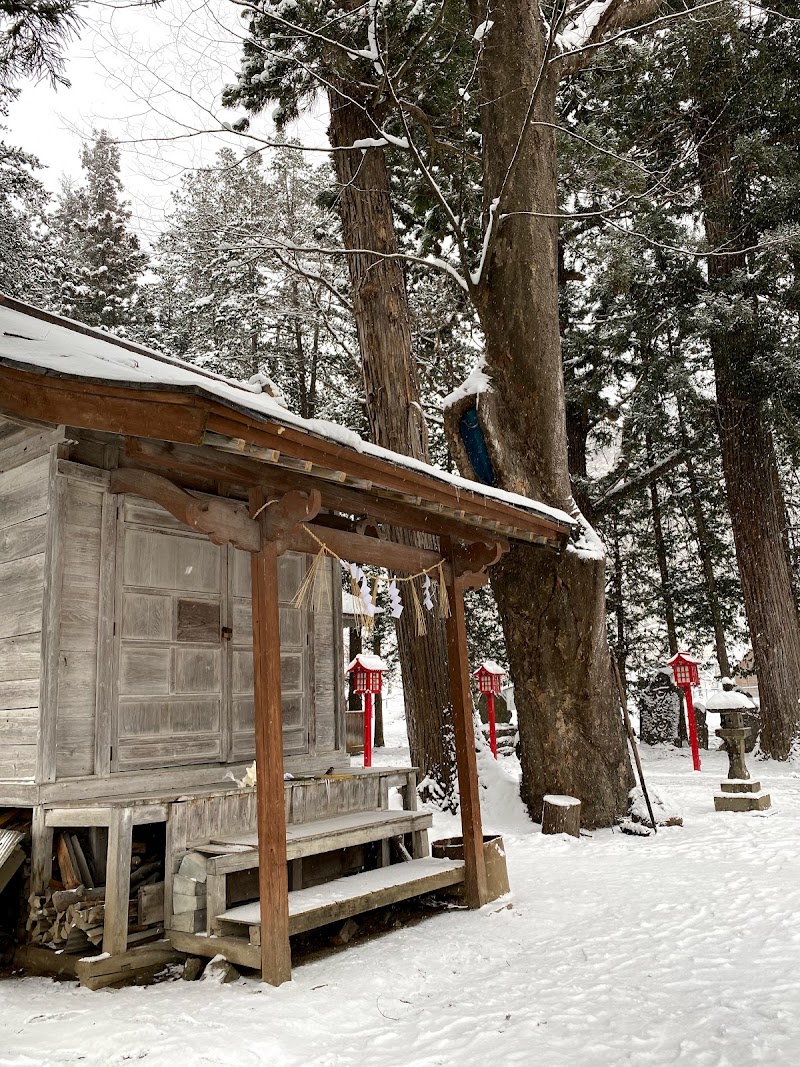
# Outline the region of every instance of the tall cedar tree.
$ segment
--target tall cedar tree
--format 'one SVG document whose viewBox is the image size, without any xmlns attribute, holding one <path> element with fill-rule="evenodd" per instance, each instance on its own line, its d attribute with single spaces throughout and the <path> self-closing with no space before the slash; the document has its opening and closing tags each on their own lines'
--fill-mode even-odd
<svg viewBox="0 0 800 1067">
<path fill-rule="evenodd" d="M 330 18 L 314 4 L 263 4 L 251 27 L 254 36 L 246 51 L 239 99 L 252 103 L 311 95 L 322 84 L 337 91 L 331 110 L 348 119 L 331 134 L 346 192 L 366 185 L 388 203 L 392 192 L 384 173 L 386 145 L 407 153 L 452 228 L 450 242 L 483 330 L 491 390 L 480 397 L 480 417 L 497 485 L 573 510 L 569 476 L 559 331 L 555 126 L 557 93 L 561 79 L 581 70 L 603 38 L 650 19 L 660 6 L 653 0 L 618 0 L 592 5 L 592 19 L 582 17 L 583 4 L 558 9 L 521 0 L 488 5 L 476 0 L 465 10 L 459 5 L 347 5 Z M 631 778 L 610 667 L 604 608 L 604 554 L 586 526 L 581 545 L 555 560 L 532 549 L 517 548 L 494 570 L 493 585 L 500 609 L 519 709 L 524 796 L 537 817 L 546 791 L 573 792 L 583 799 L 586 825 L 608 824 L 624 808 Z M 474 218 L 469 219 L 469 199 L 453 175 L 476 174 L 464 117 L 467 102 L 481 123 L 481 159 L 476 173 L 483 190 L 484 250 L 479 262 L 470 261 Z M 358 236 L 381 244 L 360 244 L 393 256 L 397 250 L 388 207 L 377 217 L 363 217 Z M 401 322 L 405 311 L 389 266 L 371 262 L 370 281 L 380 279 L 392 314 Z M 463 474 L 476 475 L 460 439 L 457 409 L 450 418 L 450 441 Z M 474 54 L 455 72 L 447 67 L 467 57 L 470 39 Z M 392 315 L 367 325 L 381 327 Z M 343 84 L 340 70 L 351 72 Z"/>
<path fill-rule="evenodd" d="M 288 44 L 280 5 L 263 4 L 263 14 L 252 14 L 239 84 L 225 95 L 227 104 L 244 103 L 250 111 L 260 111 L 270 102 L 280 103 L 275 117 L 280 127 L 295 117 L 301 107 L 325 87 L 330 113 L 329 133 L 337 182 L 337 203 L 350 278 L 351 296 L 361 358 L 371 439 L 383 446 L 426 462 L 430 459 L 417 370 L 411 347 L 411 318 L 405 277 L 398 259 L 390 175 L 383 147 L 350 147 L 360 143 L 373 144 L 376 127 L 387 114 L 387 102 L 375 99 L 369 82 L 363 79 L 365 63 L 342 46 L 331 49 L 312 34 L 294 34 Z M 456 805 L 456 774 L 444 623 L 432 616 L 423 639 L 416 634 L 413 612 L 408 610 L 397 621 L 396 629 L 403 682 L 411 758 L 423 775 L 423 792 L 450 809 Z M 355 42 L 364 29 L 364 10 L 347 4 L 343 18 L 335 20 L 342 40 Z M 315 3 L 293 4 L 292 19 L 313 30 L 327 22 Z M 389 535 L 421 547 L 432 547 L 430 539 L 398 528 Z"/>
<path fill-rule="evenodd" d="M 77 188 L 65 185 L 54 221 L 54 226 L 65 265 L 65 277 L 58 297 L 62 313 L 91 325 L 123 332 L 135 326 L 138 315 L 137 300 L 140 278 L 147 264 L 147 255 L 141 250 L 138 238 L 129 228 L 131 212 L 123 197 L 119 150 L 105 130 L 95 134 L 93 143 L 85 145 L 82 152 L 84 184 Z"/>
</svg>

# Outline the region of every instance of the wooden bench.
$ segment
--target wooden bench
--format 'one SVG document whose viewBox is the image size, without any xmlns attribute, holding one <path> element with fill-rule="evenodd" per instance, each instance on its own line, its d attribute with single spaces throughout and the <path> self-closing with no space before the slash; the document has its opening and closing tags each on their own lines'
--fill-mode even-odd
<svg viewBox="0 0 800 1067">
<path fill-rule="evenodd" d="M 435 859 L 429 857 L 396 864 L 348 876 L 305 889 L 289 892 L 289 935 L 302 933 L 349 917 L 461 883 L 464 879 L 464 865 L 462 861 Z M 260 906 L 258 901 L 226 910 L 216 919 L 221 935 L 247 933 L 250 945 L 260 945 Z"/>
<path fill-rule="evenodd" d="M 432 824 L 432 815 L 421 811 L 384 809 L 375 811 L 355 812 L 287 827 L 287 858 L 291 865 L 291 884 L 296 892 L 302 882 L 302 860 L 308 857 L 374 842 L 382 842 L 381 867 L 389 865 L 389 840 L 411 835 L 410 857 L 419 859 L 427 855 L 427 832 Z M 206 855 L 207 930 L 210 934 L 218 931 L 217 920 L 220 914 L 228 909 L 228 875 L 258 868 L 257 834 L 250 832 L 217 836 L 205 845 L 197 846 L 195 850 Z"/>
</svg>

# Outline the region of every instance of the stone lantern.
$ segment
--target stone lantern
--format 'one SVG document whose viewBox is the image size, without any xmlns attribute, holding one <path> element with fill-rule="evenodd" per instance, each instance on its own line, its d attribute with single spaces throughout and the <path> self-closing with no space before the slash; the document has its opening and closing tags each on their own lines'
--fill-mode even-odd
<svg viewBox="0 0 800 1067">
<path fill-rule="evenodd" d="M 753 708 L 752 702 L 746 695 L 734 691 L 734 684 L 730 678 L 723 678 L 721 691 L 711 694 L 705 702 L 707 711 L 721 714 L 721 727 L 715 733 L 726 742 L 729 760 L 728 778 L 721 783 L 721 792 L 715 795 L 714 802 L 716 811 L 762 811 L 772 807 L 769 793 L 762 792 L 760 782 L 751 779 L 745 763 L 745 742 L 750 730 L 743 720 L 744 712 Z"/>
</svg>

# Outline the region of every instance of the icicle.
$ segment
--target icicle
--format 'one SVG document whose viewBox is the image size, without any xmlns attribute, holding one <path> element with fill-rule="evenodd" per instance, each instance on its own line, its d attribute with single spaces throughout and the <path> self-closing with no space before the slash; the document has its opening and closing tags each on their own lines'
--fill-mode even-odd
<svg viewBox="0 0 800 1067">
<path fill-rule="evenodd" d="M 441 562 L 438 569 L 439 573 L 438 594 L 439 614 L 441 618 L 445 619 L 449 617 L 451 613 L 449 598 L 444 578 L 443 566 Z"/>
</svg>

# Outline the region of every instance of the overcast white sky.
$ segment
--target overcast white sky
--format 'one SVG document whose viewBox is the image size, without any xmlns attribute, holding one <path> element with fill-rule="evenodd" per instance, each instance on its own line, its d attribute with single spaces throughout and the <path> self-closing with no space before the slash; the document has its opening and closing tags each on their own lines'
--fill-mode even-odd
<svg viewBox="0 0 800 1067">
<path fill-rule="evenodd" d="M 87 24 L 80 40 L 72 43 L 67 56 L 67 74 L 73 86 L 55 91 L 46 84 L 27 84 L 10 111 L 8 140 L 35 154 L 47 168 L 39 174 L 47 186 L 56 191 L 62 174 L 80 176 L 80 143 L 95 128 L 106 128 L 114 137 L 131 143 L 121 145 L 123 180 L 132 205 L 134 227 L 149 244 L 159 233 L 170 195 L 186 170 L 210 164 L 216 151 L 225 143 L 242 146 L 236 137 L 201 132 L 236 117 L 218 106 L 222 87 L 234 80 L 241 50 L 242 30 L 239 9 L 227 0 L 166 0 L 159 8 L 129 8 L 90 3 L 83 11 Z M 307 116 L 295 132 L 304 144 L 325 144 L 326 116 L 321 112 Z M 267 116 L 253 127 L 266 135 L 271 131 Z M 175 138 L 159 142 L 150 138 Z"/>
</svg>

